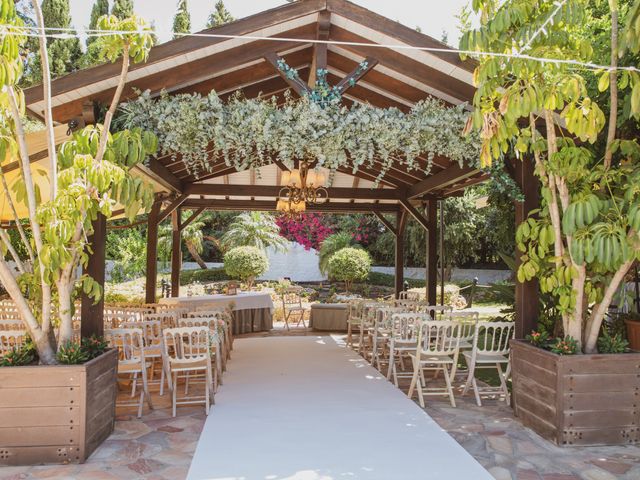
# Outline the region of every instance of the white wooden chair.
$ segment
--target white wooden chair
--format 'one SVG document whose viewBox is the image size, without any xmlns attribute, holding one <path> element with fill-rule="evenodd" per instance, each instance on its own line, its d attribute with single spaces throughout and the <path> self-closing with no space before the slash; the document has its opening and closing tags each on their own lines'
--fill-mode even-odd
<svg viewBox="0 0 640 480">
<path fill-rule="evenodd" d="M 446 315 L 453 311 L 452 306 L 448 305 L 431 305 L 426 302 L 420 302 L 413 308 L 416 312 L 429 314 L 433 320 L 442 320 L 446 319 Z"/>
<path fill-rule="evenodd" d="M 362 313 L 364 301 L 360 299 L 356 300 L 351 300 L 348 304 L 347 334 L 347 345 L 352 348 L 354 347 L 353 340 L 353 331 L 354 327 L 358 329 L 359 332 L 362 327 Z"/>
<path fill-rule="evenodd" d="M 460 329 L 457 321 L 446 321 L 428 320 L 421 323 L 418 336 L 418 342 L 416 352 L 411 354 L 413 371 L 411 383 L 408 393 L 409 398 L 412 398 L 414 390 L 417 389 L 420 406 L 424 408 L 424 395 L 448 395 L 452 406 L 456 407 L 452 383 L 451 373 L 456 365 L 459 353 Z M 425 370 L 442 371 L 446 386 L 445 388 L 427 386 L 424 373 Z"/>
<path fill-rule="evenodd" d="M 168 360 L 169 368 L 172 380 L 172 413 L 175 418 L 177 405 L 194 404 L 204 403 L 206 415 L 208 415 L 211 403 L 216 403 L 212 394 L 213 388 L 213 378 L 211 361 L 210 338 L 210 329 L 205 326 L 200 327 L 184 327 L 167 329 L 163 330 L 165 355 Z M 198 372 L 205 377 L 205 390 L 203 396 L 190 396 L 186 395 L 179 400 L 177 396 L 178 377 Z"/>
<path fill-rule="evenodd" d="M 410 357 L 417 350 L 418 336 L 421 324 L 431 319 L 428 315 L 411 312 L 405 313 L 395 313 L 391 315 L 391 329 L 389 341 L 389 365 L 387 373 L 387 380 L 393 379 L 394 385 L 399 387 L 398 378 L 410 378 L 412 374 L 405 371 L 404 360 Z M 398 372 L 397 364 L 400 364 L 401 373 Z"/>
<path fill-rule="evenodd" d="M 177 311 L 166 309 L 168 310 L 163 310 L 156 313 L 146 313 L 143 315 L 143 319 L 149 321 L 159 321 L 163 329 L 168 328 L 176 328 L 178 319 L 182 317 L 181 313 Z"/>
<path fill-rule="evenodd" d="M 302 303 L 302 295 L 301 297 L 302 288 L 298 287 L 289 287 L 281 295 L 281 299 L 283 311 L 283 317 L 287 331 L 291 329 L 289 325 L 292 321 L 297 320 L 295 326 L 299 328 L 300 322 L 306 329 L 305 315 L 308 310 Z"/>
<path fill-rule="evenodd" d="M 391 316 L 396 313 L 402 313 L 403 309 L 399 307 L 386 306 L 377 309 L 373 331 L 371 362 L 372 366 L 381 371 L 382 367 L 382 361 L 388 353 L 390 336 L 391 336 L 392 328 Z"/>
<path fill-rule="evenodd" d="M 366 359 L 373 353 L 368 351 L 373 348 L 373 331 L 375 326 L 377 311 L 378 309 L 390 306 L 390 304 L 382 302 L 364 302 L 362 306 L 361 326 L 359 336 L 358 352 Z"/>
<path fill-rule="evenodd" d="M 210 335 L 210 344 L 211 352 L 214 357 L 215 364 L 215 368 L 213 371 L 213 380 L 214 392 L 216 392 L 218 384 L 222 384 L 222 342 L 219 333 L 219 322 L 217 317 L 188 317 L 178 319 L 178 328 L 191 327 L 205 327 L 209 329 Z M 188 393 L 188 384 L 191 377 L 187 376 L 185 388 L 185 393 Z"/>
<path fill-rule="evenodd" d="M 167 362 L 164 356 L 162 329 L 162 326 L 159 320 L 145 320 L 141 321 L 131 321 L 122 323 L 120 328 L 137 328 L 141 329 L 143 335 L 145 355 L 145 360 L 149 363 L 151 371 L 148 381 L 149 384 L 159 384 L 159 394 L 164 396 L 164 390 L 165 380 L 169 391 L 172 387 L 169 380 L 167 366 Z M 155 374 L 155 367 L 159 360 L 161 368 L 161 376 L 159 381 L 154 380 Z M 135 395 L 135 380 L 132 394 Z"/>
<path fill-rule="evenodd" d="M 197 310 L 187 314 L 186 318 L 215 318 L 218 323 L 218 334 L 220 338 L 222 353 L 221 357 L 222 369 L 224 372 L 226 369 L 226 362 L 230 357 L 230 351 L 232 347 L 232 316 L 230 315 L 228 310 L 223 307 L 205 310 Z"/>
<path fill-rule="evenodd" d="M 151 365 L 146 362 L 145 355 L 145 348 L 143 332 L 141 328 L 119 328 L 105 330 L 104 337 L 112 348 L 117 348 L 119 353 L 118 368 L 118 375 L 131 375 L 133 380 L 132 392 L 135 397 L 135 387 L 137 380 L 137 375 L 141 376 L 143 385 L 138 402 L 120 402 L 116 404 L 119 406 L 138 406 L 138 419 L 142 416 L 143 407 L 145 399 L 150 409 L 153 409 L 152 399 L 148 389 L 148 370 Z"/>
<path fill-rule="evenodd" d="M 468 368 L 468 375 L 463 392 L 464 396 L 471 385 L 473 389 L 477 405 L 481 407 L 481 396 L 498 395 L 504 396 L 506 403 L 510 404 L 510 397 L 507 384 L 511 369 L 510 360 L 510 340 L 515 336 L 515 322 L 482 321 L 476 324 L 472 350 L 463 352 Z M 477 369 L 494 369 L 498 371 L 501 387 L 490 387 L 478 388 L 475 373 Z M 504 364 L 505 370 L 501 369 Z"/>
<path fill-rule="evenodd" d="M 23 331 L 27 329 L 26 328 L 22 320 L 16 319 L 5 319 L 0 321 L 0 331 L 7 330 Z"/>
<path fill-rule="evenodd" d="M 25 329 L 7 330 L 0 330 L 0 356 L 3 356 L 10 352 L 14 349 L 16 349 L 23 345 L 27 338 L 27 332 Z"/>
</svg>

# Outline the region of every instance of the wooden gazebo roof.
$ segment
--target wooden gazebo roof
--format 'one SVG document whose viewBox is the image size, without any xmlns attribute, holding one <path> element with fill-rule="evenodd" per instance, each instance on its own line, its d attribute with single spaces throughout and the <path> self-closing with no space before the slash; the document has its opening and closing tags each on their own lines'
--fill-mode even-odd
<svg viewBox="0 0 640 480">
<path fill-rule="evenodd" d="M 301 78 L 312 85 L 317 68 L 327 68 L 329 84 L 337 84 L 356 70 L 361 61 L 367 59 L 369 67 L 354 86 L 348 87 L 342 96 L 345 103 L 366 102 L 378 107 L 396 107 L 405 112 L 420 100 L 432 96 L 452 105 L 471 101 L 474 91 L 472 80 L 473 63 L 448 52 L 430 52 L 392 47 L 413 46 L 447 49 L 441 42 L 345 0 L 303 0 L 275 8 L 202 33 L 241 36 L 237 38 L 186 37 L 153 47 L 148 62 L 132 66 L 122 100 L 135 98 L 137 90 L 149 90 L 155 95 L 164 89 L 169 93 L 207 93 L 214 88 L 223 99 L 240 90 L 246 97 L 281 95 L 289 88 L 297 96 L 301 89 L 284 78 L 274 64 L 278 56 L 284 58 L 289 66 L 298 69 Z M 388 171 L 376 189 L 373 183 L 379 172 L 366 166 L 354 173 L 348 168 L 337 170 L 327 202 L 313 208 L 328 211 L 396 211 L 419 200 L 436 199 L 458 194 L 466 187 L 484 180 L 483 174 L 474 168 L 462 167 L 446 158 L 436 156 L 429 174 L 423 168 L 410 171 L 398 164 Z M 239 172 L 213 157 L 211 172 L 197 178 L 190 175 L 181 159 L 167 156 L 151 159 L 146 174 L 156 182 L 160 182 L 181 208 L 243 209 L 274 210 L 283 165 L 276 163 L 260 169 L 259 175 L 253 170 Z M 95 103 L 109 103 L 116 85 L 120 64 L 104 64 L 70 74 L 55 80 L 51 86 L 55 121 L 65 123 L 78 118 L 91 122 Z M 38 86 L 26 91 L 27 108 L 34 115 L 41 116 L 43 108 L 42 88 Z M 281 37 L 284 41 L 270 41 L 254 37 Z M 421 167 L 427 167 L 426 157 L 417 160 Z M 315 39 L 339 43 L 309 43 Z M 354 42 L 360 45 L 346 45 L 338 42 Z M 387 45 L 382 48 L 367 44 Z"/>
</svg>

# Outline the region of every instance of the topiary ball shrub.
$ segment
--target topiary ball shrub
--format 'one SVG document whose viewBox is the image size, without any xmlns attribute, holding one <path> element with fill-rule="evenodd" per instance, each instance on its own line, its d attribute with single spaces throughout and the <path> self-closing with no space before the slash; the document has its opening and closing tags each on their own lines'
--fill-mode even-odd
<svg viewBox="0 0 640 480">
<path fill-rule="evenodd" d="M 331 279 L 345 282 L 345 290 L 349 291 L 354 281 L 362 281 L 368 278 L 371 267 L 371 258 L 367 251 L 357 248 L 347 247 L 337 251 L 331 256 L 328 262 L 328 274 Z"/>
<path fill-rule="evenodd" d="M 255 247 L 244 246 L 234 248 L 228 251 L 224 256 L 224 269 L 230 277 L 239 279 L 247 283 L 249 290 L 252 286 L 255 278 L 267 271 L 269 267 L 268 259 L 263 251 Z"/>
</svg>

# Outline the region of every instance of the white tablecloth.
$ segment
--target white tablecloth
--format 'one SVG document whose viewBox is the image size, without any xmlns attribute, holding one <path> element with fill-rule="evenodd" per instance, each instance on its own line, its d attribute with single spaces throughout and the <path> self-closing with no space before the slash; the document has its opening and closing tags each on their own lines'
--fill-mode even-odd
<svg viewBox="0 0 640 480">
<path fill-rule="evenodd" d="M 234 304 L 234 311 L 242 310 L 261 309 L 269 309 L 273 314 L 274 306 L 270 293 L 252 292 L 242 292 L 236 295 L 226 295 L 222 294 L 210 295 L 204 295 L 188 297 L 181 297 L 161 298 L 159 303 L 173 305 L 178 305 L 190 308 L 195 308 L 204 305 L 217 305 L 225 307 L 232 303 Z"/>
</svg>

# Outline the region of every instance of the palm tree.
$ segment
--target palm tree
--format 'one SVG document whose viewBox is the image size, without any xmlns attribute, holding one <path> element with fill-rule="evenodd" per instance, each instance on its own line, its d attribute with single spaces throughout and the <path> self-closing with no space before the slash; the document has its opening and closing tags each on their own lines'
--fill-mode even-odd
<svg viewBox="0 0 640 480">
<path fill-rule="evenodd" d="M 221 240 L 222 246 L 227 249 L 239 246 L 253 246 L 266 251 L 267 247 L 272 247 L 277 250 L 286 252 L 288 244 L 287 240 L 280 235 L 279 228 L 271 214 L 253 211 L 251 212 L 244 212 L 237 216 Z"/>
<path fill-rule="evenodd" d="M 186 248 L 193 259 L 202 269 L 207 269 L 208 267 L 200 255 L 204 249 L 203 241 L 205 237 L 203 231 L 205 224 L 204 218 L 192 222 L 181 231 L 181 236 Z M 168 259 L 172 248 L 172 228 L 170 224 L 168 225 L 163 225 L 160 230 L 158 242 L 158 247 L 161 258 Z M 186 211 L 183 215 L 182 220 L 186 220 L 189 215 Z"/>
<path fill-rule="evenodd" d="M 328 236 L 321 243 L 319 253 L 319 269 L 325 276 L 328 272 L 328 262 L 332 255 L 343 248 L 351 246 L 352 242 L 352 235 L 345 232 L 339 232 Z"/>
</svg>

